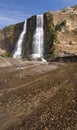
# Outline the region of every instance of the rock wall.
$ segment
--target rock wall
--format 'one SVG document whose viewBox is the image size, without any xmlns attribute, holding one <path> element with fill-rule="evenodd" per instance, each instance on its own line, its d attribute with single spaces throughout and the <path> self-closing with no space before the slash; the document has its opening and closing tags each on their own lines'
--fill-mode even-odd
<svg viewBox="0 0 77 130">
<path fill-rule="evenodd" d="M 11 25 L 2 29 L 1 31 L 0 29 L 0 47 L 2 50 L 6 50 L 7 53 L 13 54 L 17 43 L 19 37 L 23 29 L 24 22 L 20 23 L 19 23 L 15 25 Z M 33 37 L 36 27 L 36 16 L 32 16 L 31 18 L 27 19 L 27 31 L 24 37 L 23 44 L 23 50 L 22 54 L 23 52 L 23 57 L 26 57 L 24 56 L 32 54 L 32 45 Z"/>
<path fill-rule="evenodd" d="M 47 59 L 50 55 L 51 54 L 52 54 L 54 49 L 53 48 L 53 44 L 55 40 L 55 37 L 54 36 L 56 35 L 55 28 L 53 21 L 53 13 L 49 11 L 45 13 L 44 16 L 44 55 Z"/>
<path fill-rule="evenodd" d="M 69 7 L 64 9 L 60 11 L 54 12 L 54 17 L 53 21 L 55 25 L 59 23 L 60 23 L 60 21 L 66 20 L 66 23 L 65 28 L 60 31 L 58 31 L 58 34 L 56 43 L 54 45 L 55 48 L 54 53 L 56 55 L 58 55 L 65 52 L 70 53 L 77 54 L 77 6 L 73 7 Z"/>
<path fill-rule="evenodd" d="M 24 22 L 20 23 L 19 23 L 15 25 L 11 25 L 2 29 L 0 32 L 0 47 L 2 50 L 6 50 L 6 52 L 13 54 L 17 41 L 23 28 L 23 26 Z"/>
</svg>

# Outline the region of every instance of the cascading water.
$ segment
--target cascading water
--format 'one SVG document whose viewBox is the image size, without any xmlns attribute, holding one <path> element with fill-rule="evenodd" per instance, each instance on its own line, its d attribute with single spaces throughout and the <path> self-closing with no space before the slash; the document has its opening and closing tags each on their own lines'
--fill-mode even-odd
<svg viewBox="0 0 77 130">
<path fill-rule="evenodd" d="M 44 36 L 43 23 L 43 15 L 37 15 L 37 20 L 35 33 L 33 37 L 33 52 L 32 57 L 35 58 L 40 58 L 38 57 L 42 58 L 43 56 L 43 48 Z"/>
<path fill-rule="evenodd" d="M 22 54 L 22 43 L 24 38 L 25 32 L 26 34 L 26 29 L 27 21 L 25 20 L 22 33 L 21 34 L 19 38 L 17 43 L 15 52 L 13 56 L 13 58 L 21 58 Z"/>
</svg>

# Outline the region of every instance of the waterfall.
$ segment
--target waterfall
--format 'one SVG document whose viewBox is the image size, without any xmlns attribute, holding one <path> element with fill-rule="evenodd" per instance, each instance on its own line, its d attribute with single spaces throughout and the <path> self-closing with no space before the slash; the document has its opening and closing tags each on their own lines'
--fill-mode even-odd
<svg viewBox="0 0 77 130">
<path fill-rule="evenodd" d="M 43 15 L 37 15 L 36 29 L 33 37 L 33 45 L 32 43 L 33 47 L 33 52 L 32 57 L 35 58 L 40 58 L 38 57 L 42 58 L 43 56 L 43 48 L 44 36 L 43 23 Z"/>
<path fill-rule="evenodd" d="M 14 54 L 13 53 L 13 58 L 21 58 L 22 54 L 22 45 L 25 33 L 26 33 L 26 29 L 27 21 L 25 20 L 23 28 L 23 31 L 22 31 L 20 36 L 17 42 L 16 48 Z"/>
</svg>

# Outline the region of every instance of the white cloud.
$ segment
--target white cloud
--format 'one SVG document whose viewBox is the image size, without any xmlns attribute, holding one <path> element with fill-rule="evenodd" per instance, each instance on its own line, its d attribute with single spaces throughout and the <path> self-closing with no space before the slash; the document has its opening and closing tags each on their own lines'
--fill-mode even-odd
<svg viewBox="0 0 77 130">
<path fill-rule="evenodd" d="M 15 23 L 23 21 L 31 15 L 26 14 L 23 12 L 16 10 L 12 9 L 14 10 L 10 9 L 7 9 L 9 10 L 3 9 L 5 8 L 0 5 L 0 28 L 4 28 L 2 27 L 7 26 L 11 24 L 15 24 Z"/>
<path fill-rule="evenodd" d="M 5 16 L 1 16 L 0 14 L 0 21 L 10 22 L 15 20 L 13 19 Z"/>
<path fill-rule="evenodd" d="M 71 4 L 77 4 L 77 0 L 61 0 L 67 3 L 71 3 L 69 4 L 73 3 Z"/>
</svg>

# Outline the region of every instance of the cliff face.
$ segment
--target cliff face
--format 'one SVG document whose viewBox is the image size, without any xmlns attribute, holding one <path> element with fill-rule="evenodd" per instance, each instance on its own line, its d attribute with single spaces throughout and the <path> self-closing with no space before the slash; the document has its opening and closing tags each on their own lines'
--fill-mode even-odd
<svg viewBox="0 0 77 130">
<path fill-rule="evenodd" d="M 15 25 L 11 25 L 7 27 L 6 27 L 2 30 L 0 32 L 0 48 L 3 50 L 6 50 L 2 52 L 4 53 L 5 51 L 12 54 L 13 54 L 16 44 L 16 43 L 23 28 L 23 22 L 21 23 L 19 23 Z M 0 54 L 1 54 L 1 53 L 0 52 Z"/>
<path fill-rule="evenodd" d="M 13 54 L 15 49 L 15 47 L 17 43 L 17 41 L 23 29 L 24 22 L 20 23 L 19 23 L 15 25 L 13 25 L 6 27 L 2 30 L 1 29 L 0 36 L 0 47 L 2 50 L 6 50 L 6 52 Z M 36 16 L 32 16 L 31 18 L 27 19 L 27 27 L 23 42 L 22 47 L 23 48 L 22 51 L 23 57 L 26 57 L 27 55 L 31 55 L 33 52 L 32 44 L 33 40 L 33 36 L 35 32 L 36 28 Z M 44 47 L 44 54 L 46 57 L 48 53 L 49 53 L 53 43 L 52 41 L 51 34 L 52 32 L 51 27 L 52 29 L 54 28 L 53 19 L 53 14 L 50 12 L 48 12 L 44 14 L 44 44 L 45 42 Z M 5 51 L 4 52 L 5 54 Z"/>
<path fill-rule="evenodd" d="M 20 23 L 19 23 L 15 25 L 11 25 L 7 27 L 6 27 L 0 31 L 0 47 L 1 49 L 0 54 L 2 54 L 6 52 L 11 53 L 9 54 L 13 54 L 17 43 L 19 37 L 23 29 L 24 22 Z M 36 27 L 36 16 L 34 16 L 30 18 L 27 20 L 27 31 L 24 37 L 23 44 L 23 52 L 22 52 L 24 57 L 27 55 L 32 54 L 32 45 L 33 37 Z"/>
<path fill-rule="evenodd" d="M 56 43 L 54 45 L 55 49 L 54 53 L 57 55 L 60 55 L 62 53 L 71 53 L 76 54 L 77 52 L 77 6 L 73 7 L 72 8 L 70 7 L 63 9 L 65 10 L 58 11 L 54 13 L 54 24 L 58 24 L 60 21 L 65 20 L 66 20 L 66 24 L 64 28 L 61 29 L 63 30 L 58 31 L 58 34 Z"/>
<path fill-rule="evenodd" d="M 45 13 L 44 14 L 44 56 L 47 58 L 51 58 L 54 54 L 54 56 L 59 55 L 66 53 L 72 53 L 76 54 L 77 52 L 77 6 L 73 7 L 69 7 L 60 11 L 55 12 L 53 13 L 49 11 Z M 9 26 L 4 28 L 5 29 L 0 30 L 0 54 L 2 54 L 6 52 L 13 54 L 14 52 L 17 41 L 23 29 L 23 26 L 24 22 L 20 23 L 17 23 L 19 24 Z M 24 37 L 23 44 L 23 53 L 22 51 L 23 57 L 25 57 L 28 55 L 31 55 L 33 50 L 32 47 L 33 36 L 35 32 L 36 26 L 36 16 L 33 16 L 27 20 L 27 31 Z M 66 21 L 66 23 L 65 24 L 62 22 Z"/>
<path fill-rule="evenodd" d="M 55 32 L 55 27 L 53 22 L 53 14 L 49 11 L 47 13 L 44 14 L 44 55 L 45 57 L 48 57 L 48 55 L 50 55 L 51 53 L 53 53 L 53 43 L 54 41 L 53 41 L 53 36 Z M 52 48 L 52 49 L 51 48 Z M 51 51 L 52 50 L 52 51 Z"/>
</svg>

